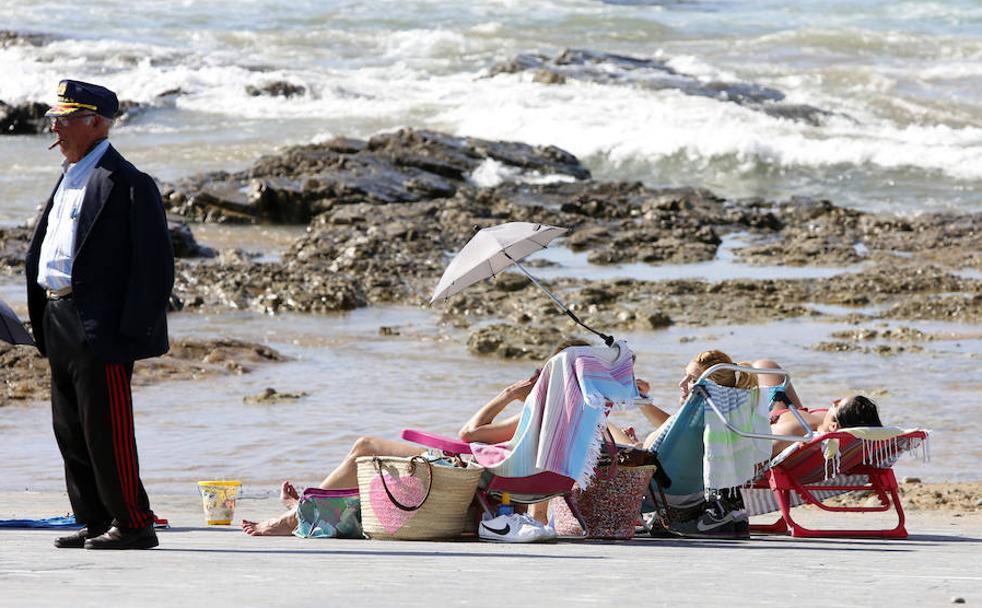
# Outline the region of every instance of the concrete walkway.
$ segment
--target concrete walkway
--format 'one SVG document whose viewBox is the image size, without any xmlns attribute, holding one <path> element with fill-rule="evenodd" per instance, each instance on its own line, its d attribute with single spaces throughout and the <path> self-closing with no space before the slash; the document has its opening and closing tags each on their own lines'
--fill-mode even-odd
<svg viewBox="0 0 982 608">
<path fill-rule="evenodd" d="M 504 545 L 475 542 L 400 542 L 251 538 L 232 527 L 206 527 L 195 495 L 152 496 L 155 510 L 175 527 L 160 533 L 161 547 L 150 551 L 103 552 L 56 549 L 51 544 L 58 531 L 0 530 L 0 606 L 22 607 L 155 606 L 385 606 L 425 607 L 442 606 L 671 606 L 703 604 L 713 606 L 940 606 L 962 597 L 968 605 L 982 605 L 982 514 L 910 513 L 908 540 L 826 540 L 760 536 L 748 541 L 661 540 L 641 538 L 628 542 L 571 541 L 537 545 Z M 61 493 L 0 492 L 0 518 L 63 515 L 68 499 Z M 279 511 L 275 498 L 240 501 L 237 515 L 266 517 Z M 814 523 L 829 521 L 827 514 L 810 512 L 801 518 Z"/>
</svg>

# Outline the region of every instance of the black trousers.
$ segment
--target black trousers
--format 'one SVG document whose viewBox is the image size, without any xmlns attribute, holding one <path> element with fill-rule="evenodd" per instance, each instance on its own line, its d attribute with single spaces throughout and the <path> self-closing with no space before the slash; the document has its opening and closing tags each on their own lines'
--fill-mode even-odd
<svg viewBox="0 0 982 608">
<path fill-rule="evenodd" d="M 43 321 L 52 383 L 51 395 L 54 433 L 64 461 L 67 490 L 77 521 L 93 527 L 112 525 L 128 528 L 142 528 L 152 524 L 153 518 L 147 495 L 140 479 L 134 428 L 130 383 L 134 363 L 108 363 L 97 358 L 88 349 L 80 317 L 71 298 L 48 301 Z"/>
</svg>

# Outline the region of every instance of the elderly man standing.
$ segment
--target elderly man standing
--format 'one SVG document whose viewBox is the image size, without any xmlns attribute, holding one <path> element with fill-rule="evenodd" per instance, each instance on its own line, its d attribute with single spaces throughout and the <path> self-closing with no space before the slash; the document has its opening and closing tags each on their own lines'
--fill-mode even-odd
<svg viewBox="0 0 982 608">
<path fill-rule="evenodd" d="M 119 106 L 115 93 L 101 86 L 66 79 L 58 84 L 58 103 L 47 113 L 63 157 L 63 174 L 37 221 L 26 261 L 29 312 L 38 349 L 50 360 L 53 428 L 64 461 L 67 489 L 77 520 L 86 526 L 75 534 L 55 539 L 58 548 L 115 549 L 146 549 L 158 546 L 150 504 L 139 475 L 130 386 L 134 360 L 163 355 L 169 348 L 165 315 L 174 277 L 173 253 L 161 198 L 154 181 L 123 158 L 107 139 Z"/>
</svg>

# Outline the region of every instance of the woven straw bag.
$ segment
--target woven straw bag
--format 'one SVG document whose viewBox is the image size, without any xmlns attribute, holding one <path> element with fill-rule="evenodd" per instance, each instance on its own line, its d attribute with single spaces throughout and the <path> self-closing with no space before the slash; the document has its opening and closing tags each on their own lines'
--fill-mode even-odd
<svg viewBox="0 0 982 608">
<path fill-rule="evenodd" d="M 468 463 L 465 468 L 435 464 L 423 456 L 405 457 L 358 457 L 357 464 L 359 491 L 361 496 L 362 524 L 365 535 L 372 539 L 425 540 L 456 538 L 472 527 L 468 512 L 484 469 L 474 463 Z"/>
<path fill-rule="evenodd" d="M 610 456 L 610 465 L 596 465 L 593 481 L 584 489 L 575 487 L 570 494 L 570 498 L 583 518 L 588 538 L 607 539 L 629 539 L 633 538 L 642 500 L 654 472 L 649 469 L 621 467 L 617 465 L 617 452 L 613 438 L 608 432 L 608 452 Z M 579 536 L 582 532 L 580 525 L 563 498 L 555 498 L 552 503 L 556 532 L 562 536 Z"/>
</svg>

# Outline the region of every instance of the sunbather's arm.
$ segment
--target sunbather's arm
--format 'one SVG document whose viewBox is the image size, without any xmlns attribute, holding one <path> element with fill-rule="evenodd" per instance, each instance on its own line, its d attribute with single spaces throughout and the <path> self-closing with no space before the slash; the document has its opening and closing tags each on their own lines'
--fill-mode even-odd
<svg viewBox="0 0 982 608">
<path fill-rule="evenodd" d="M 472 416 L 462 428 L 459 433 L 460 439 L 467 442 L 498 443 L 512 439 L 520 419 L 520 415 L 516 415 L 502 421 L 494 422 L 495 417 L 513 401 L 518 400 L 525 400 L 538 378 L 540 372 L 537 370 L 530 378 L 508 386 Z"/>
<path fill-rule="evenodd" d="M 619 445 L 640 446 L 640 443 L 637 439 L 637 437 L 632 437 L 626 432 L 618 426 L 608 421 L 607 426 L 608 431 L 611 435 L 615 443 Z"/>
<path fill-rule="evenodd" d="M 492 444 L 504 442 L 512 439 L 516 431 L 521 415 L 519 414 L 505 419 L 498 422 L 492 422 L 470 429 L 466 426 L 460 431 L 459 435 L 461 440 L 467 442 L 478 442 L 488 444 Z"/>
<path fill-rule="evenodd" d="M 661 426 L 664 422 L 670 418 L 670 414 L 653 404 L 640 404 L 639 409 L 648 421 L 656 428 Z"/>
</svg>

